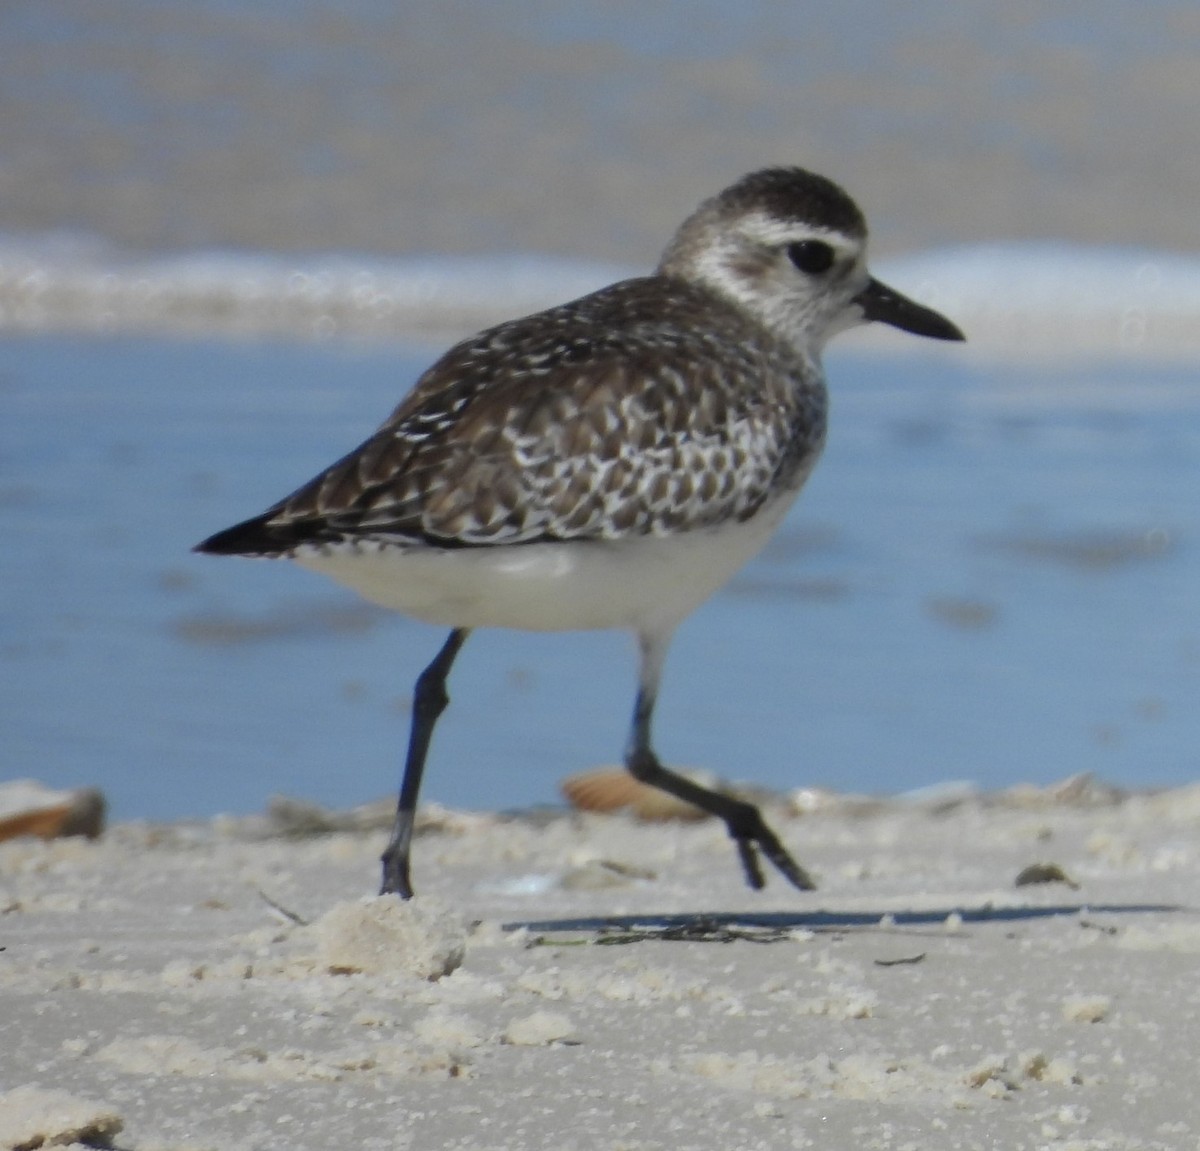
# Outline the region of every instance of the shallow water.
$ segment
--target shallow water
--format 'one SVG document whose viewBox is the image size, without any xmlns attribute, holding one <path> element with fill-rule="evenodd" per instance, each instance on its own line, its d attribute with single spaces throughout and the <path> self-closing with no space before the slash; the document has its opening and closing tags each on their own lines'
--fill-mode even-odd
<svg viewBox="0 0 1200 1151">
<path fill-rule="evenodd" d="M 766 553 L 682 627 L 668 662 L 656 734 L 665 759 L 778 788 L 813 785 L 889 793 L 958 777 L 989 787 L 1091 771 L 1130 787 L 1183 781 L 1200 769 L 1200 506 L 1200 391 L 1191 372 L 1128 359 L 1101 366 L 993 366 L 972 358 L 969 348 L 898 356 L 837 351 L 828 358 L 834 405 L 829 447 L 808 488 Z M 187 549 L 207 533 L 263 508 L 369 433 L 430 358 L 431 348 L 44 337 L 0 341 L 0 586 L 0 774 L 105 788 L 118 817 L 166 817 L 258 809 L 273 791 L 344 805 L 386 794 L 396 784 L 412 680 L 442 640 L 437 630 L 364 607 L 350 594 L 287 564 L 194 557 Z M 435 741 L 425 795 L 456 805 L 501 808 L 554 800 L 561 775 L 620 756 L 634 689 L 633 645 L 621 634 L 538 636 L 493 632 L 475 635 L 454 673 L 453 702 Z"/>
</svg>

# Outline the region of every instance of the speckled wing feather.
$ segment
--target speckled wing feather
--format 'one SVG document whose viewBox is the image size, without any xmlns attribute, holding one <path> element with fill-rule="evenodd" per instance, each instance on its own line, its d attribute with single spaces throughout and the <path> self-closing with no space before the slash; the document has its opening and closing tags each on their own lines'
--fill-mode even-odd
<svg viewBox="0 0 1200 1151">
<path fill-rule="evenodd" d="M 252 523 L 277 554 L 305 546 L 370 540 L 417 546 L 457 547 L 666 534 L 752 515 L 786 474 L 819 448 L 824 432 L 824 395 L 818 374 L 806 372 L 794 352 L 716 297 L 682 283 L 659 277 L 627 281 L 543 313 L 498 326 L 456 346 L 422 376 L 415 388 L 369 440 Z"/>
</svg>

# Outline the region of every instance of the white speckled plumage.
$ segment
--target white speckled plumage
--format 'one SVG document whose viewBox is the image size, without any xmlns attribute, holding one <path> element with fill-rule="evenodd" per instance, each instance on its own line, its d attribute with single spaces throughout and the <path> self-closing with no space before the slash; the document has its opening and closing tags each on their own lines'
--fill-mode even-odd
<svg viewBox="0 0 1200 1151">
<path fill-rule="evenodd" d="M 368 440 L 265 513 L 209 538 L 197 550 L 221 554 L 285 556 L 348 585 L 377 603 L 454 629 L 444 651 L 422 677 L 396 832 L 385 856 L 384 889 L 408 895 L 408 837 L 426 746 L 445 697 L 444 678 L 469 629 L 483 625 L 544 630 L 623 627 L 639 634 L 643 668 L 628 765 L 633 773 L 726 819 L 752 884 L 762 885 L 754 848 L 761 848 L 796 886 L 812 885 L 751 806 L 703 790 L 660 767 L 649 746 L 649 726 L 659 671 L 674 626 L 737 572 L 766 543 L 809 474 L 825 441 L 827 396 L 819 355 L 830 335 L 873 318 L 937 339 L 962 338 L 950 322 L 872 280 L 865 265 L 866 225 L 857 207 L 836 184 L 800 169 L 769 169 L 751 174 L 703 204 L 678 229 L 653 275 L 618 283 L 569 303 L 486 330 L 448 350 Z M 420 718 L 424 682 L 430 718 Z"/>
</svg>

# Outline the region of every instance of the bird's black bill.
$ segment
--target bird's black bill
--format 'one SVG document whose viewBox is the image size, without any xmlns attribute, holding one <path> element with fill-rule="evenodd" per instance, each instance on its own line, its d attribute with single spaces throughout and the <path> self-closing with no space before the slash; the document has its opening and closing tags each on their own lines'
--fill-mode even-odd
<svg viewBox="0 0 1200 1151">
<path fill-rule="evenodd" d="M 865 289 L 855 298 L 862 309 L 865 320 L 882 322 L 902 330 L 918 335 L 941 340 L 962 341 L 966 338 L 959 328 L 939 313 L 915 302 L 877 280 L 871 279 Z"/>
</svg>

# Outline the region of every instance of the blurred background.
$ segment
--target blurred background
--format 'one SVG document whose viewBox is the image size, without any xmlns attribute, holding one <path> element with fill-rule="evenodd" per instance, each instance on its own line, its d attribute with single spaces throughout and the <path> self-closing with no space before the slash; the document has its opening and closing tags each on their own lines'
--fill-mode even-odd
<svg viewBox="0 0 1200 1151">
<path fill-rule="evenodd" d="M 0 186 L 4 229 L 29 233 L 73 228 L 142 251 L 226 248 L 383 254 L 541 252 L 645 266 L 696 200 L 765 162 L 801 162 L 855 189 L 874 225 L 876 250 L 884 252 L 997 239 L 1054 239 L 1196 248 L 1195 190 L 1200 184 L 1200 7 L 1186 2 L 1089 0 L 936 3 L 674 2 L 387 0 L 256 2 L 129 0 L 10 0 L 0 13 L 3 135 Z"/>
<path fill-rule="evenodd" d="M 846 340 L 827 359 L 835 403 L 828 455 L 774 545 L 682 630 L 667 670 L 658 739 L 665 758 L 773 787 L 896 792 L 962 778 L 987 789 L 1090 772 L 1125 787 L 1157 786 L 1194 778 L 1200 763 L 1200 398 L 1195 371 L 1200 342 L 1200 6 L 1178 2 L 745 3 L 323 0 L 10 0 L 0 10 L 0 617 L 0 776 L 104 788 L 118 817 L 174 817 L 256 809 L 277 790 L 343 806 L 387 792 L 398 774 L 412 679 L 441 642 L 435 630 L 375 612 L 303 571 L 189 555 L 196 540 L 271 503 L 369 433 L 450 337 L 650 268 L 675 227 L 698 201 L 756 166 L 797 162 L 841 181 L 868 213 L 878 274 L 959 319 L 972 339 L 964 349 L 931 348 L 890 331 Z M 633 658 L 625 638 L 509 636 L 477 635 L 459 667 L 429 772 L 428 797 L 464 806 L 505 807 L 552 801 L 561 775 L 620 754 L 633 694 Z"/>
</svg>

